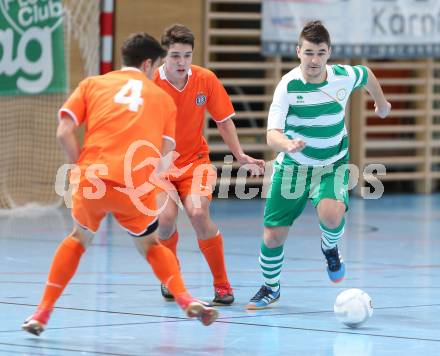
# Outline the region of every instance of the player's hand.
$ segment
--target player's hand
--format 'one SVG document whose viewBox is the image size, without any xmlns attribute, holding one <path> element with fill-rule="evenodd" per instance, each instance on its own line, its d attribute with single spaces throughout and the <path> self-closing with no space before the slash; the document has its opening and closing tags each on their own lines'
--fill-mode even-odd
<svg viewBox="0 0 440 356">
<path fill-rule="evenodd" d="M 243 166 L 246 165 L 252 177 L 253 176 L 258 176 L 264 174 L 265 162 L 264 160 L 256 159 L 252 157 L 245 154 L 243 154 L 238 157 L 236 157 L 238 162 Z"/>
<path fill-rule="evenodd" d="M 285 152 L 289 153 L 293 153 L 301 151 L 306 145 L 306 144 L 303 140 L 297 139 L 293 139 L 291 140 L 287 140 L 285 151 Z"/>
<path fill-rule="evenodd" d="M 379 117 L 383 119 L 384 118 L 390 113 L 391 109 L 391 104 L 387 101 L 384 102 L 386 103 L 380 106 L 376 103 L 374 103 L 375 108 L 375 112 Z"/>
</svg>

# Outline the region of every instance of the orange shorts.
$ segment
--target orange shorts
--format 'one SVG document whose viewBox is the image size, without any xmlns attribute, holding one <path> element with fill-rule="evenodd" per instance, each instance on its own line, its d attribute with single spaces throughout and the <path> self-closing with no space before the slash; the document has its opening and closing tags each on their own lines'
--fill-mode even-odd
<svg viewBox="0 0 440 356">
<path fill-rule="evenodd" d="M 203 155 L 203 156 L 188 164 L 189 166 L 186 171 L 186 166 L 177 170 L 171 170 L 169 181 L 173 184 L 182 200 L 189 195 L 207 196 L 210 201 L 212 198 L 212 193 L 215 187 L 217 176 L 216 170 L 211 163 L 208 155 Z M 164 190 L 158 188 L 159 192 Z"/>
<path fill-rule="evenodd" d="M 72 196 L 72 217 L 78 224 L 92 232 L 96 232 L 98 230 L 100 223 L 107 213 L 112 213 L 115 218 L 121 226 L 131 234 L 138 236 L 142 235 L 158 220 L 158 214 L 156 206 L 156 192 L 147 193 L 138 199 L 136 203 L 132 201 L 127 193 L 121 192 L 116 189 L 119 185 L 108 181 L 102 181 L 104 184 L 99 195 L 96 186 L 86 180 L 82 180 L 79 184 L 78 189 Z M 90 193 L 95 194 L 94 198 L 91 198 Z M 87 188 L 91 188 L 87 193 Z"/>
</svg>

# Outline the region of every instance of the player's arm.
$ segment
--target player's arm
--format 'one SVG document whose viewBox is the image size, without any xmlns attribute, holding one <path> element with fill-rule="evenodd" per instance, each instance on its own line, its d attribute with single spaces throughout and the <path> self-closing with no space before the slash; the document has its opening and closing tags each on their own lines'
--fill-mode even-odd
<svg viewBox="0 0 440 356">
<path fill-rule="evenodd" d="M 223 140 L 239 163 L 240 163 L 245 155 L 240 145 L 235 125 L 231 119 L 226 120 L 221 122 L 216 122 L 219 132 Z"/>
<path fill-rule="evenodd" d="M 63 149 L 66 153 L 70 162 L 71 163 L 75 163 L 79 157 L 80 151 L 80 146 L 75 134 L 77 126 L 73 118 L 70 118 L 69 116 L 65 116 L 60 119 L 57 129 L 56 136 Z"/>
<path fill-rule="evenodd" d="M 164 137 L 162 140 L 162 147 L 161 152 L 162 156 L 160 160 L 158 169 L 158 173 L 161 173 L 167 171 L 170 167 L 171 164 L 173 160 L 173 152 L 175 148 L 175 141 Z"/>
<path fill-rule="evenodd" d="M 159 174 L 167 171 L 171 167 L 173 160 L 177 158 L 175 156 L 176 152 L 174 151 L 176 146 L 175 138 L 176 118 L 177 113 L 177 109 L 172 98 L 167 95 L 162 101 L 162 108 L 167 111 L 166 122 L 162 136 L 161 157 L 159 162 L 158 171 Z"/>
<path fill-rule="evenodd" d="M 84 100 L 86 87 L 89 82 L 89 79 L 84 79 L 78 86 L 63 105 L 58 113 L 58 126 L 56 136 L 71 163 L 76 163 L 79 157 L 81 149 L 75 133 L 77 129 L 84 121 L 86 117 L 86 100 Z"/>
<path fill-rule="evenodd" d="M 305 142 L 301 140 L 297 139 L 290 139 L 286 137 L 281 129 L 269 129 L 267 132 L 267 142 L 268 146 L 272 148 L 274 151 L 279 152 L 294 153 L 302 150 L 305 146 Z"/>
<path fill-rule="evenodd" d="M 302 150 L 305 146 L 305 142 L 301 140 L 297 139 L 292 140 L 284 134 L 284 130 L 289 107 L 289 103 L 287 97 L 287 85 L 284 80 L 281 80 L 276 87 L 271 105 L 269 110 L 267 128 L 267 133 L 266 137 L 268 146 L 277 152 L 284 152 L 293 153 Z"/>
<path fill-rule="evenodd" d="M 264 160 L 255 159 L 249 156 L 244 153 L 239 141 L 236 128 L 232 120 L 229 117 L 228 119 L 220 122 L 216 122 L 219 132 L 223 140 L 226 144 L 234 156 L 241 165 L 248 164 L 253 164 L 258 166 L 259 170 L 251 172 L 254 174 L 261 174 L 265 164 Z"/>
<path fill-rule="evenodd" d="M 238 162 L 242 165 L 248 165 L 252 175 L 258 175 L 263 173 L 265 164 L 264 160 L 256 159 L 244 153 L 239 141 L 236 128 L 234 122 L 230 119 L 234 114 L 234 109 L 231 101 L 225 89 L 213 72 L 208 71 L 209 74 L 206 78 L 206 83 L 208 83 L 209 91 L 209 99 L 207 103 L 207 109 L 215 121 L 222 138 Z"/>
<path fill-rule="evenodd" d="M 365 83 L 365 88 L 373 98 L 375 107 L 375 112 L 379 117 L 384 118 L 390 113 L 391 108 L 391 104 L 387 101 L 385 97 L 382 89 L 377 79 L 372 71 L 367 67 L 368 77 L 366 85 Z"/>
</svg>

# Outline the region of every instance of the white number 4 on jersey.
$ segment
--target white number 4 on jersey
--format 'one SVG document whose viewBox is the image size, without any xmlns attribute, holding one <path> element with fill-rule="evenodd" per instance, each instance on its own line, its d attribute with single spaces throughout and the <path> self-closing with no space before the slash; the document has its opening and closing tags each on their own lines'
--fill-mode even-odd
<svg viewBox="0 0 440 356">
<path fill-rule="evenodd" d="M 120 90 L 114 97 L 114 102 L 116 103 L 128 105 L 128 110 L 134 112 L 138 111 L 139 106 L 143 104 L 143 98 L 141 97 L 143 82 L 139 80 L 130 79 Z"/>
</svg>

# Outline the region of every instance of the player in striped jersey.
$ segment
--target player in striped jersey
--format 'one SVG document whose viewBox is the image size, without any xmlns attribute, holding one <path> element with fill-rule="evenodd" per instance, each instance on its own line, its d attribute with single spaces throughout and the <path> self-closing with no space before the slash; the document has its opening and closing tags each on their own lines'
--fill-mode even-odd
<svg viewBox="0 0 440 356">
<path fill-rule="evenodd" d="M 330 35 L 320 21 L 312 21 L 305 25 L 300 35 L 297 49 L 300 65 L 284 75 L 276 88 L 268 116 L 267 139 L 269 146 L 279 152 L 274 167 L 274 173 L 264 213 L 264 232 L 259 261 L 265 283 L 247 305 L 247 309 L 263 309 L 280 298 L 280 275 L 284 256 L 283 247 L 290 227 L 303 210 L 309 198 L 316 209 L 322 234 L 321 239 L 321 249 L 327 261 L 327 270 L 330 280 L 336 283 L 341 281 L 345 274 L 345 266 L 340 256 L 337 244 L 344 232 L 345 214 L 348 209 L 348 136 L 344 119 L 345 110 L 350 94 L 359 88 L 365 87 L 375 101 L 375 113 L 383 119 L 390 113 L 391 105 L 387 101 L 376 78 L 369 68 L 364 66 L 328 65 L 327 61 L 331 54 Z"/>
</svg>

